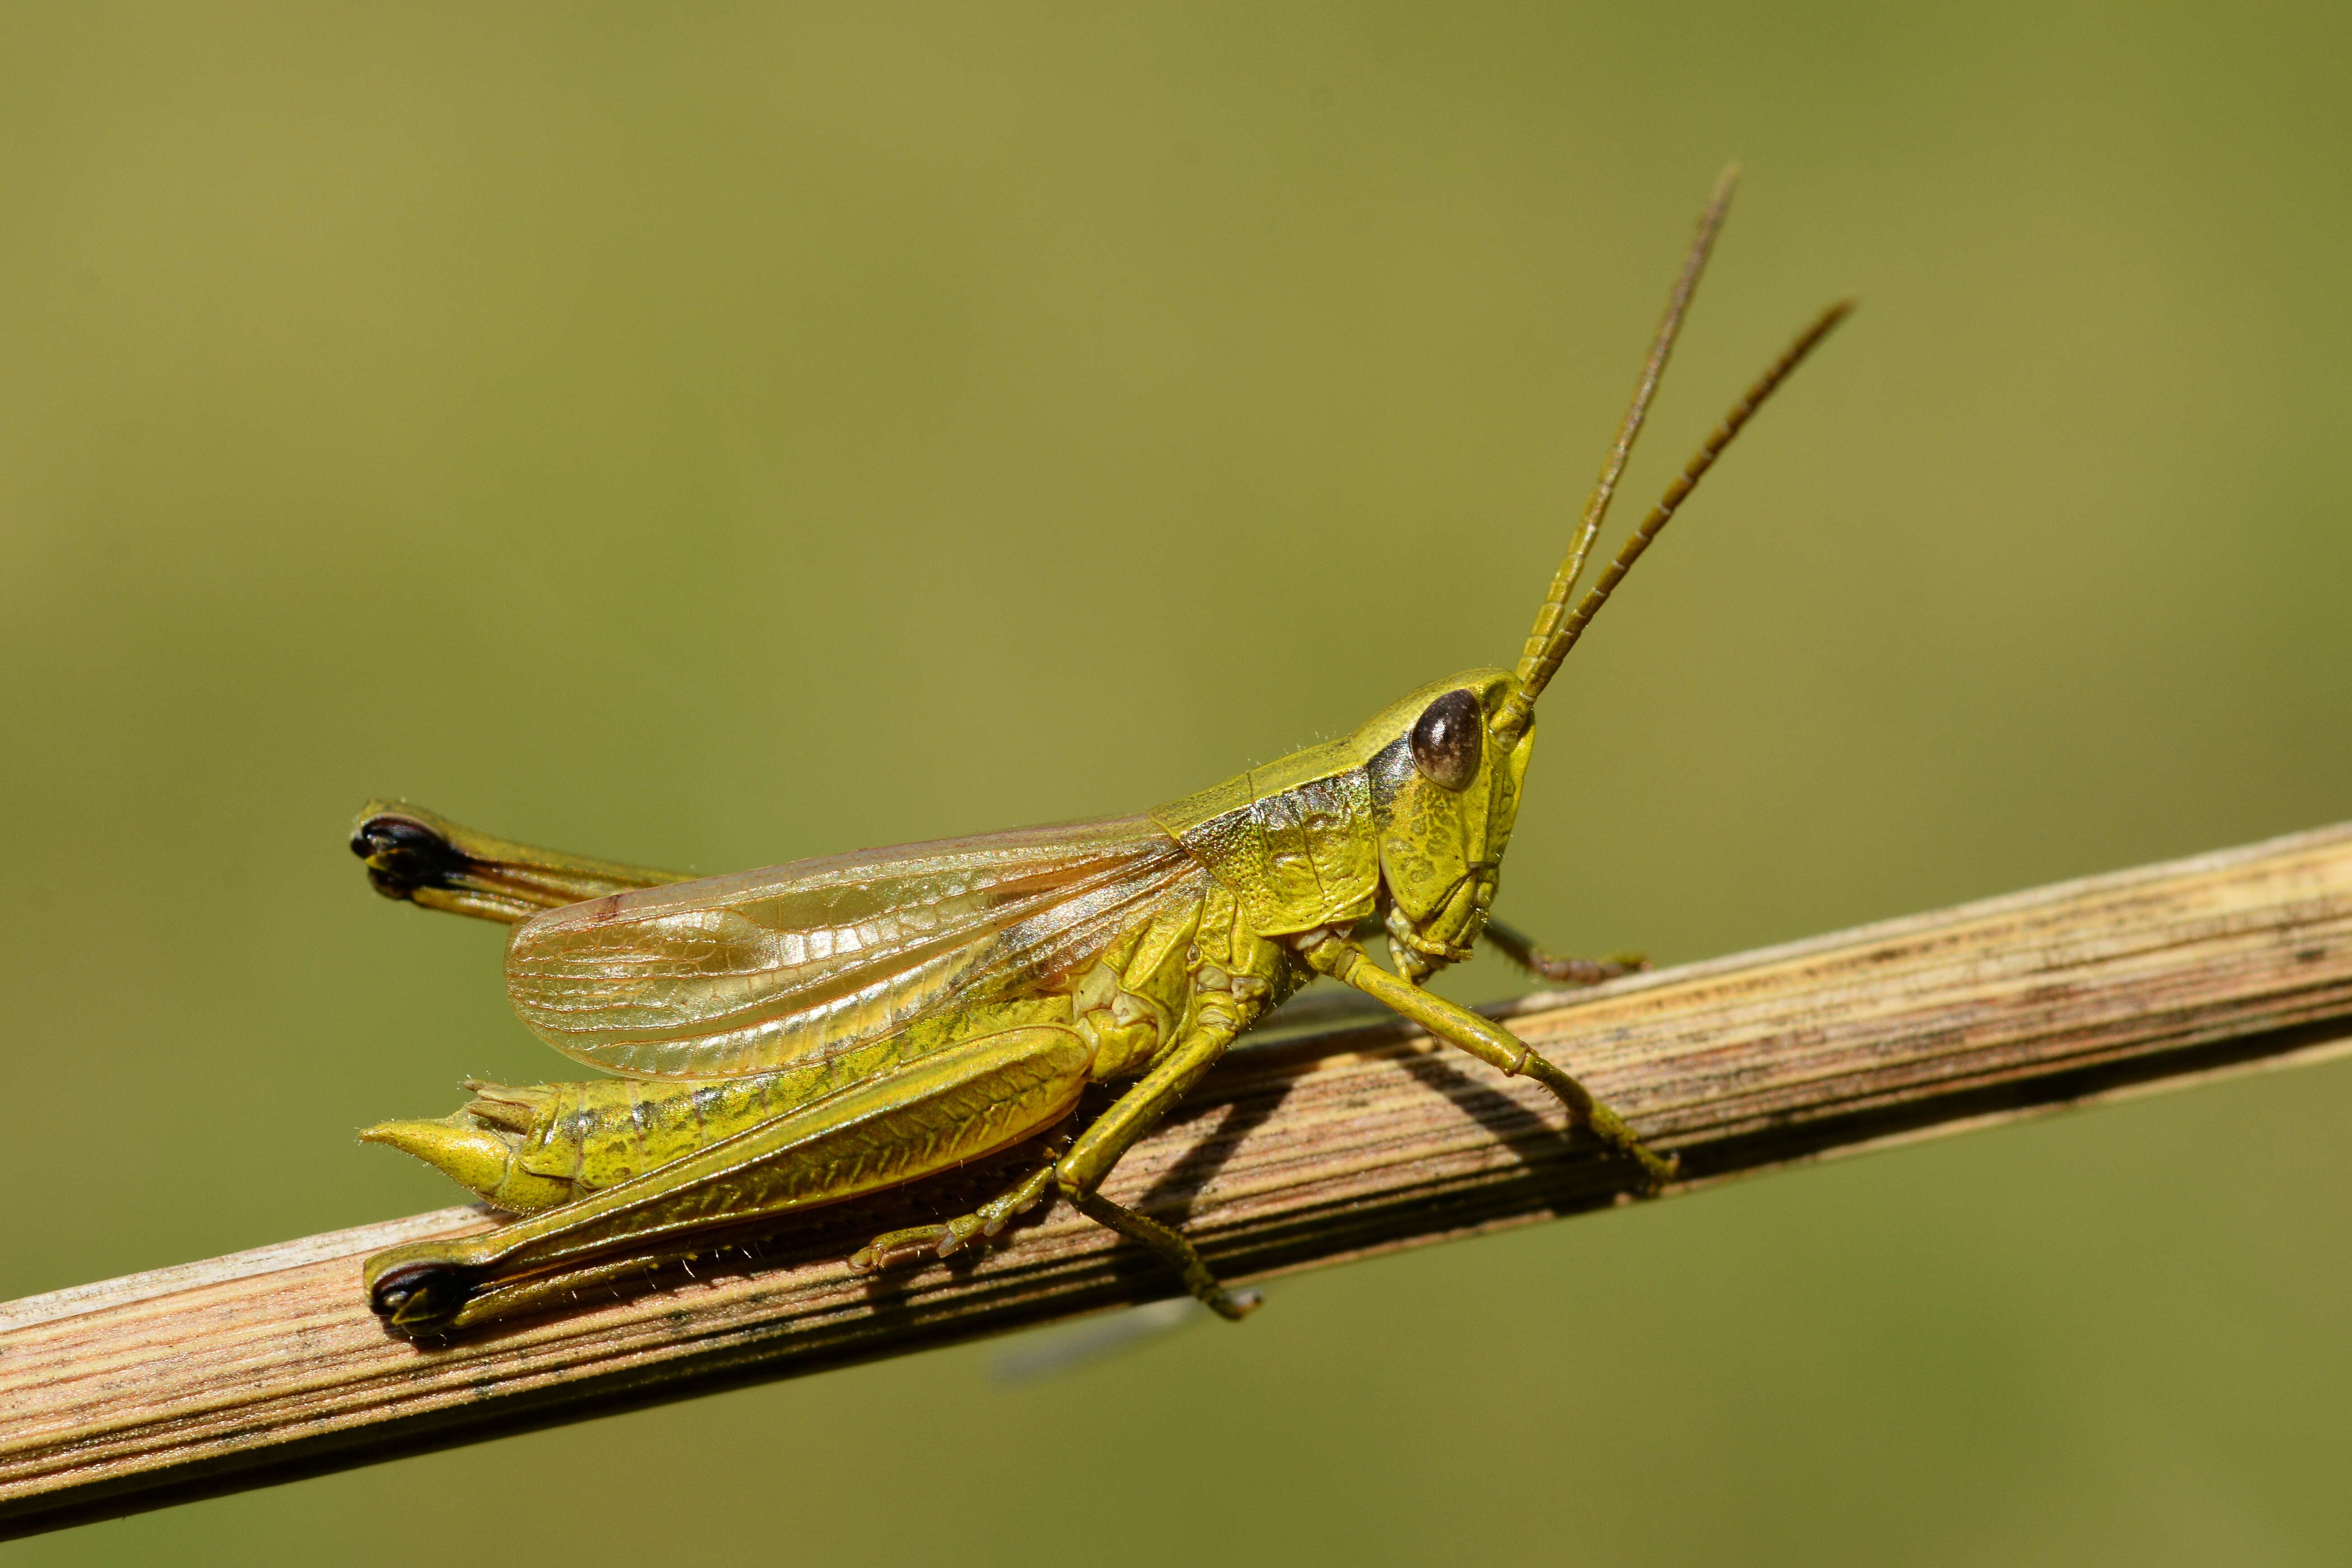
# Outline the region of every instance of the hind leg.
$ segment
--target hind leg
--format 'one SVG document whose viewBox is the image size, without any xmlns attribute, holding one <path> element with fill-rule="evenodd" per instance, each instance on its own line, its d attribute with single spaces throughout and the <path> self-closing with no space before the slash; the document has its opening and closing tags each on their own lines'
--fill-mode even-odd
<svg viewBox="0 0 2352 1568">
<path fill-rule="evenodd" d="M 971 1213 L 950 1220 L 893 1231 L 877 1237 L 847 1261 L 852 1271 L 865 1273 L 909 1262 L 950 1257 L 976 1237 L 993 1237 L 1014 1217 L 1027 1212 L 1047 1197 L 1053 1186 L 1055 1164 L 1069 1141 L 1064 1137 L 1058 1142 L 1046 1160 L 1013 1186 Z"/>
<path fill-rule="evenodd" d="M 1024 1026 L 961 1041 L 688 1152 L 644 1173 L 478 1236 L 397 1246 L 368 1259 L 363 1277 L 373 1308 L 400 1332 L 439 1334 L 499 1315 L 514 1300 L 541 1300 L 567 1278 L 603 1278 L 614 1266 L 649 1253 L 666 1255 L 696 1236 L 776 1220 L 993 1156 L 1055 1127 L 1075 1109 L 1094 1048 L 1075 1031 L 1063 1026 Z"/>
<path fill-rule="evenodd" d="M 688 879 L 686 874 L 572 855 L 498 839 L 463 827 L 427 810 L 398 802 L 373 801 L 363 810 L 354 825 L 350 847 L 365 862 L 371 884 L 384 897 L 511 924 L 537 911 L 620 892 Z"/>
</svg>

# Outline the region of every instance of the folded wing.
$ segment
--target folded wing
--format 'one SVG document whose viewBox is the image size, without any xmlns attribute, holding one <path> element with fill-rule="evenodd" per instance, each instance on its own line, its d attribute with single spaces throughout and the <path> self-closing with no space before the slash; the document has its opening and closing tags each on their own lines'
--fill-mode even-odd
<svg viewBox="0 0 2352 1568">
<path fill-rule="evenodd" d="M 636 1077 L 732 1077 L 810 1061 L 887 1036 L 937 1010 L 1058 985 L 1158 903 L 1206 876 L 1150 818 L 1138 816 L 1035 828 L 861 852 L 634 891 L 542 912 L 515 927 L 506 957 L 509 994 L 525 1023 L 549 1044 L 581 1061 Z"/>
</svg>

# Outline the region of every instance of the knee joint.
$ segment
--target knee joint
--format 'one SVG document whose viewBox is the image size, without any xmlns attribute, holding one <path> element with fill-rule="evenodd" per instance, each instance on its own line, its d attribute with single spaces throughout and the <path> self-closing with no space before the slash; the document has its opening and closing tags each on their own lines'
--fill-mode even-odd
<svg viewBox="0 0 2352 1568">
<path fill-rule="evenodd" d="M 1060 1194 L 1076 1205 L 1091 1196 L 1100 1183 L 1100 1173 L 1088 1172 L 1078 1165 L 1073 1157 L 1066 1157 L 1054 1166 L 1054 1182 Z"/>
</svg>

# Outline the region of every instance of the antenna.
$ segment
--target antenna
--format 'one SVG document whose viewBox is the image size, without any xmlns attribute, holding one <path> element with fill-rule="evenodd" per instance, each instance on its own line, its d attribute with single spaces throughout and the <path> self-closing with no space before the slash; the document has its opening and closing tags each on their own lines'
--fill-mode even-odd
<svg viewBox="0 0 2352 1568">
<path fill-rule="evenodd" d="M 1489 726 L 1499 740 L 1512 739 L 1531 721 L 1534 702 L 1601 607 L 1745 425 L 1794 370 L 1856 306 L 1851 297 L 1831 305 L 1801 332 L 1716 426 L 1573 610 L 1564 613 L 1566 598 L 1580 572 L 1606 499 L 1605 489 L 1594 492 L 1600 508 L 1588 503 L 1586 521 L 1551 587 L 1517 671 L 1514 685 Z M 1612 485 L 1644 402 L 1670 346 L 1676 317 L 1696 276 L 1709 235 L 1703 219 L 1701 243 L 1696 247 L 1658 341 L 1609 467 L 1603 468 L 1603 487 Z"/>
<path fill-rule="evenodd" d="M 1735 191 L 1740 172 L 1737 163 L 1725 168 L 1702 215 L 1618 432 L 1582 511 L 1578 531 L 1550 585 L 1522 656 L 1513 689 L 1492 726 L 1498 736 L 1514 734 L 1530 720 L 1534 700 L 1558 668 L 1559 657 L 1546 658 L 1569 611 L 1568 604 L 1609 507 L 1675 343 Z"/>
<path fill-rule="evenodd" d="M 1745 424 L 1804 358 L 1856 307 L 1851 298 L 1834 302 L 1810 324 L 1747 392 L 1712 432 L 1559 628 L 1549 655 L 1548 669 L 1555 669 L 1600 608 Z"/>
</svg>

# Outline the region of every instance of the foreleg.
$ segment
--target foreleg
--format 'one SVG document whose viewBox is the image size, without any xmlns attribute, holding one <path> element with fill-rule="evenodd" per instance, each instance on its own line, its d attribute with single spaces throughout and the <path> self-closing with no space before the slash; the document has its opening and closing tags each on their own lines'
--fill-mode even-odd
<svg viewBox="0 0 2352 1568">
<path fill-rule="evenodd" d="M 1648 969 L 1647 959 L 1639 953 L 1620 953 L 1598 960 L 1555 955 L 1539 947 L 1529 935 L 1488 915 L 1481 935 L 1510 962 L 1538 977 L 1557 984 L 1585 987 Z"/>
<path fill-rule="evenodd" d="M 1614 1110 L 1598 1101 L 1577 1080 L 1496 1024 L 1403 980 L 1373 963 L 1358 945 L 1335 933 L 1323 932 L 1301 942 L 1301 953 L 1309 966 L 1377 999 L 1436 1038 L 1462 1048 L 1510 1076 L 1526 1075 L 1542 1085 L 1564 1104 L 1573 1120 L 1640 1164 L 1653 1194 L 1674 1177 L 1677 1163 L 1653 1152 Z"/>
</svg>

